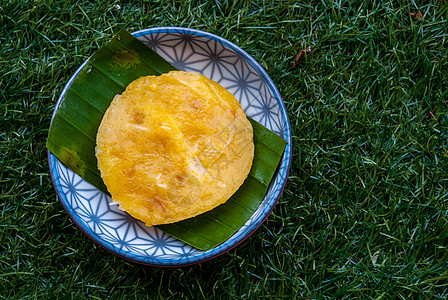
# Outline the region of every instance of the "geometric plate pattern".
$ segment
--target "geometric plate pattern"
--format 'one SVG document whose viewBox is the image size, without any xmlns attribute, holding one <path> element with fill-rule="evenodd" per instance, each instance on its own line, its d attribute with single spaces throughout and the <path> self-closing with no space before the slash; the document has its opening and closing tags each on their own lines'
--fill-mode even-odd
<svg viewBox="0 0 448 300">
<path fill-rule="evenodd" d="M 199 72 L 219 83 L 233 94 L 241 104 L 246 114 L 281 136 L 287 141 L 286 149 L 274 178 L 262 203 L 245 225 L 224 243 L 208 251 L 200 251 L 174 238 L 155 227 L 148 227 L 128 214 L 119 210 L 109 197 L 85 181 L 69 169 L 48 151 L 49 167 L 54 187 L 61 203 L 75 224 L 90 238 L 104 248 L 122 257 L 139 263 L 160 266 L 179 266 L 193 264 L 213 258 L 233 248 L 255 231 L 268 216 L 278 201 L 285 186 L 291 163 L 292 142 L 290 125 L 285 106 L 275 85 L 263 68 L 250 56 L 236 45 L 218 36 L 202 31 L 192 29 L 175 27 L 166 27 L 141 30 L 132 34 L 180 70 Z M 55 111 L 68 88 L 85 63 L 71 77 L 60 96 Z"/>
</svg>

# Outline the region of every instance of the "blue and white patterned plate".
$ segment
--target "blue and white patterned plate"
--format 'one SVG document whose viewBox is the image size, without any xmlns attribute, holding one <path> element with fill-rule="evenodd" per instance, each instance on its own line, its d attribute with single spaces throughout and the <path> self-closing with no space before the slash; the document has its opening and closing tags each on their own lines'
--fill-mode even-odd
<svg viewBox="0 0 448 300">
<path fill-rule="evenodd" d="M 106 249 L 122 257 L 139 263 L 160 266 L 179 266 L 193 264 L 213 258 L 235 247 L 255 231 L 268 216 L 279 199 L 286 183 L 291 161 L 291 130 L 286 110 L 281 97 L 272 80 L 261 66 L 250 56 L 236 45 L 216 35 L 193 29 L 168 27 L 140 30 L 132 34 L 154 50 L 180 70 L 200 72 L 223 86 L 235 95 L 248 115 L 281 136 L 288 142 L 279 168 L 263 202 L 247 223 L 224 243 L 208 251 L 200 251 L 174 238 L 154 227 L 148 227 L 121 210 L 113 203 L 109 197 L 85 181 L 62 164 L 55 156 L 48 152 L 49 167 L 56 192 L 63 206 L 76 225 L 95 242 Z M 86 62 L 71 77 L 60 96 L 57 107 L 68 88 Z"/>
</svg>

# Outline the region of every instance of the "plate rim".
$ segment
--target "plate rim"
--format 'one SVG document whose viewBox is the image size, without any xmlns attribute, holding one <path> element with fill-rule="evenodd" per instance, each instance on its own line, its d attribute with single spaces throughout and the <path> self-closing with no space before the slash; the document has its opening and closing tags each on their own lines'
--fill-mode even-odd
<svg viewBox="0 0 448 300">
<path fill-rule="evenodd" d="M 183 27 L 155 27 L 138 30 L 131 33 L 136 37 L 157 33 L 166 33 L 191 34 L 213 40 L 229 48 L 249 62 L 254 69 L 260 74 L 270 90 L 276 101 L 280 111 L 284 128 L 284 134 L 287 142 L 284 153 L 283 171 L 280 177 L 278 184 L 271 197 L 274 201 L 269 201 L 259 215 L 256 220 L 240 233 L 236 233 L 226 241 L 216 247 L 206 251 L 201 252 L 197 255 L 190 257 L 189 256 L 177 258 L 153 258 L 135 254 L 131 252 L 120 249 L 108 242 L 102 239 L 85 224 L 69 211 L 63 200 L 66 196 L 56 181 L 55 169 L 56 159 L 60 162 L 47 148 L 47 158 L 53 187 L 64 209 L 70 218 L 81 231 L 91 240 L 104 249 L 127 260 L 145 265 L 163 267 L 177 267 L 190 265 L 206 261 L 217 257 L 229 251 L 239 245 L 252 235 L 263 223 L 268 217 L 280 199 L 286 185 L 291 166 L 292 158 L 292 134 L 291 127 L 285 104 L 274 82 L 260 64 L 246 52 L 238 46 L 231 42 L 217 35 L 201 30 Z M 82 69 L 89 60 L 90 56 L 78 68 L 70 78 L 62 90 L 54 109 L 51 119 L 50 126 L 61 101 L 69 88 Z"/>
</svg>

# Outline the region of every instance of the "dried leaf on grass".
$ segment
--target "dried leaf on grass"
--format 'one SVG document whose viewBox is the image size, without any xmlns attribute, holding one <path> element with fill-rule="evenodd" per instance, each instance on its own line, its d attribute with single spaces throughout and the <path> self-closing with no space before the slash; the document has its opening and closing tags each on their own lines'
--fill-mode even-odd
<svg viewBox="0 0 448 300">
<path fill-rule="evenodd" d="M 411 13 L 409 13 L 411 17 L 412 17 L 416 20 L 418 21 L 419 20 L 423 19 L 424 17 L 423 13 L 420 11 L 416 13 L 415 12 Z"/>
<path fill-rule="evenodd" d="M 297 64 L 301 57 L 306 53 L 310 53 L 311 51 L 311 49 L 309 45 L 306 49 L 302 50 L 300 50 L 295 59 L 292 67 L 294 70 L 297 66 Z"/>
</svg>

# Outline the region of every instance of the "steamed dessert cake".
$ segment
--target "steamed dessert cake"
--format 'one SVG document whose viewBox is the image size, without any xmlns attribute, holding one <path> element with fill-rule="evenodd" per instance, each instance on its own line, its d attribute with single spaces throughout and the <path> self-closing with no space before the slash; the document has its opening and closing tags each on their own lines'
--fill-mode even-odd
<svg viewBox="0 0 448 300">
<path fill-rule="evenodd" d="M 228 200 L 243 183 L 250 171 L 254 154 L 253 130 L 241 106 L 233 95 L 217 83 L 198 73 L 175 71 L 163 75 L 142 77 L 132 82 L 121 95 L 116 96 L 107 110 L 99 127 L 97 138 L 96 154 L 101 175 L 113 201 L 118 203 L 120 208 L 149 226 L 175 222 L 192 217 L 210 210 Z"/>
</svg>

